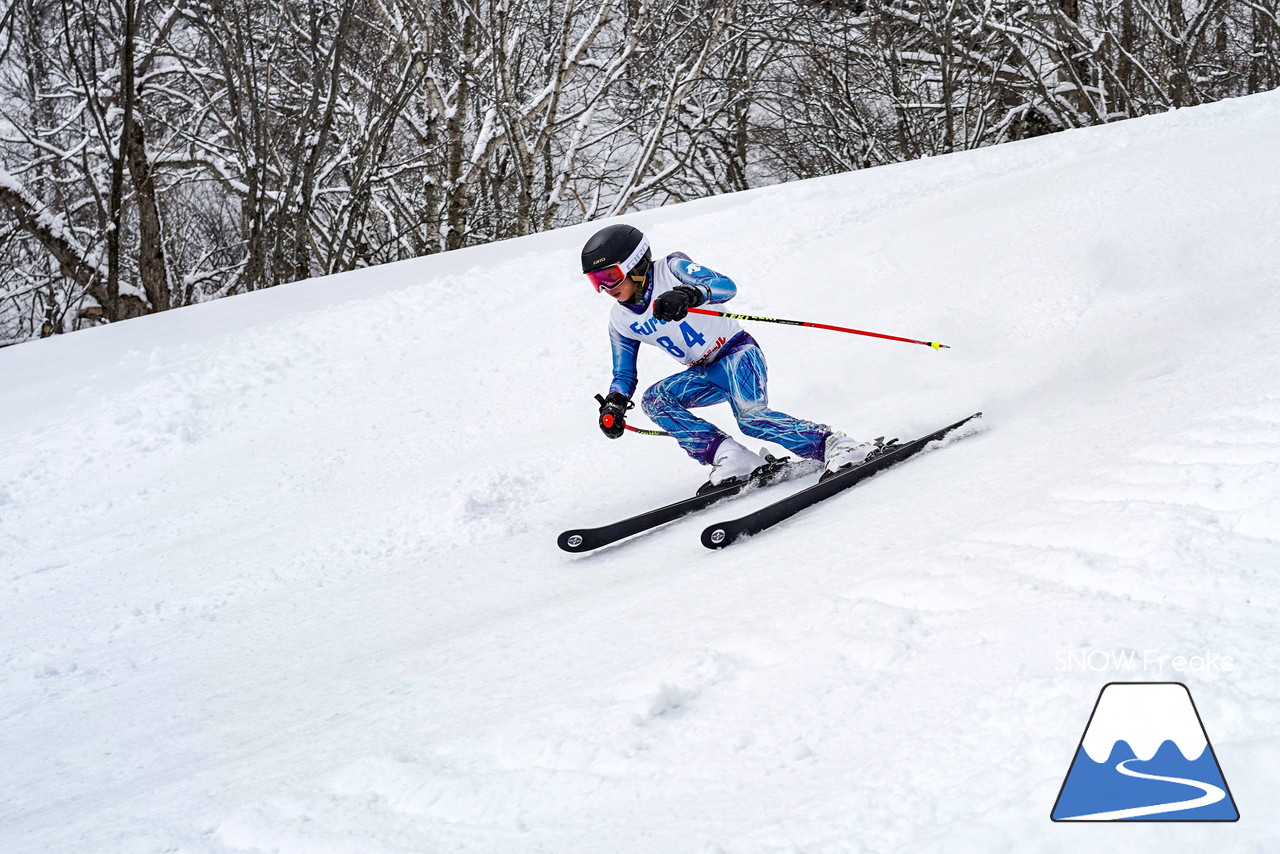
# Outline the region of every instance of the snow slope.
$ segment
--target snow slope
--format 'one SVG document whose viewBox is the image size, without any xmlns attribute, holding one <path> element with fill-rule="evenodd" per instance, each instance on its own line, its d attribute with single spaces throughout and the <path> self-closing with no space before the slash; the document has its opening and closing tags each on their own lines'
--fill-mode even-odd
<svg viewBox="0 0 1280 854">
<path fill-rule="evenodd" d="M 577 250 L 599 223 L 257 293 L 0 351 L 0 852 L 874 852 L 1273 851 L 1280 842 L 1280 650 L 1280 230 L 1279 92 L 1023 143 L 701 201 L 630 217 L 665 251 L 679 248 L 739 281 L 734 309 L 945 341 L 947 351 L 781 326 L 751 326 L 770 358 L 773 405 L 860 435 L 912 436 L 982 408 L 986 431 L 914 460 L 737 547 L 709 553 L 696 538 L 720 510 L 590 556 L 566 556 L 553 543 L 563 528 L 604 522 L 684 495 L 704 477 L 666 438 L 599 436 L 592 395 L 608 385 L 606 305 L 577 275 Z M 1187 682 L 1243 818 L 1235 824 L 1054 825 L 1048 816 L 1101 686 L 1126 679 Z M 642 382 L 662 378 L 677 365 L 651 348 L 641 358 Z M 759 494 L 729 505 L 728 516 L 763 502 Z"/>
</svg>

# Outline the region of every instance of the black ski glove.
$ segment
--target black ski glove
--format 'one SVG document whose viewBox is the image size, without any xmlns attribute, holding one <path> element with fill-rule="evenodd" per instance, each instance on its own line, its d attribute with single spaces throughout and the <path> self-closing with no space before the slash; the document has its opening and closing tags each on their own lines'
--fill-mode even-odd
<svg viewBox="0 0 1280 854">
<path fill-rule="evenodd" d="M 657 319 L 663 321 L 678 321 L 686 317 L 690 307 L 696 307 L 702 303 L 702 296 L 695 288 L 685 285 L 679 285 L 656 298 L 653 309 L 653 316 Z"/>
<path fill-rule="evenodd" d="M 597 394 L 595 398 L 600 403 L 599 414 L 599 426 L 603 433 L 612 440 L 618 438 L 625 432 L 625 417 L 626 411 L 634 406 L 630 399 L 618 392 L 611 392 L 606 398 Z"/>
</svg>

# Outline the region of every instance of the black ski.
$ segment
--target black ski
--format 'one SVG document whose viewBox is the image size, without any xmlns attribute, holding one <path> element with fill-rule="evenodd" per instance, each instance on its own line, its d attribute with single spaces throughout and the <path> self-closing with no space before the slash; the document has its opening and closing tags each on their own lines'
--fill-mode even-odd
<svg viewBox="0 0 1280 854">
<path fill-rule="evenodd" d="M 928 444 L 945 436 L 968 422 L 981 416 L 980 412 L 911 442 L 894 446 L 889 450 L 862 463 L 834 474 L 814 485 L 777 501 L 738 519 L 711 525 L 702 532 L 701 543 L 709 549 L 723 548 L 747 536 L 758 533 L 839 492 L 849 488 L 882 470 L 912 456 L 925 448 Z"/>
<path fill-rule="evenodd" d="M 559 535 L 557 543 L 562 550 L 574 553 L 587 552 L 670 522 L 706 508 L 722 500 L 762 487 L 776 484 L 818 471 L 821 467 L 820 461 L 787 458 L 777 459 L 770 457 L 768 463 L 749 480 L 713 488 L 689 498 L 601 527 L 566 531 Z"/>
</svg>

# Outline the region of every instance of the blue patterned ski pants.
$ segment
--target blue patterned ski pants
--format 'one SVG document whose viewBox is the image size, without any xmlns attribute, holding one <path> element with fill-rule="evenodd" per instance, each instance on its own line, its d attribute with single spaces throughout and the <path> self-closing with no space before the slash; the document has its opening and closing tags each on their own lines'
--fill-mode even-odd
<svg viewBox="0 0 1280 854">
<path fill-rule="evenodd" d="M 728 436 L 712 424 L 691 414 L 688 409 L 729 402 L 741 431 L 748 436 L 779 444 L 798 456 L 811 459 L 822 459 L 825 438 L 832 431 L 825 425 L 803 420 L 769 408 L 767 398 L 767 368 L 761 349 L 748 336 L 746 344 L 735 348 L 710 365 L 694 366 L 660 381 L 648 388 L 642 398 L 642 409 L 657 426 L 671 434 L 691 457 L 704 465 L 711 464 L 716 448 Z"/>
</svg>

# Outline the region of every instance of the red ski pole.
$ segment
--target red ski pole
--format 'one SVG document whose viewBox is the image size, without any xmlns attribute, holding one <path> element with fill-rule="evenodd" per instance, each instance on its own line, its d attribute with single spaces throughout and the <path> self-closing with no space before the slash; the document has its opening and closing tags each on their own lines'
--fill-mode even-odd
<svg viewBox="0 0 1280 854">
<path fill-rule="evenodd" d="M 925 341 L 813 322 L 798 321 L 731 313 L 699 308 L 688 308 L 690 313 L 724 317 L 739 320 L 758 321 L 822 329 L 927 346 L 936 350 L 943 349 L 950 349 L 949 346 L 936 341 Z"/>
</svg>

